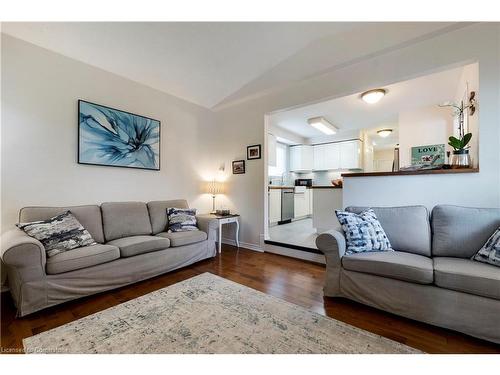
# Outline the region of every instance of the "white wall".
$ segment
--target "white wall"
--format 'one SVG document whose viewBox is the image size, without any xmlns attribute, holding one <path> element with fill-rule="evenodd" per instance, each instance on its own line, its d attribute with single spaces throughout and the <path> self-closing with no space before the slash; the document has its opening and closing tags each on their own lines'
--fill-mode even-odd
<svg viewBox="0 0 500 375">
<path fill-rule="evenodd" d="M 356 93 L 368 89 L 413 78 L 448 68 L 479 61 L 480 113 L 480 173 L 458 175 L 356 178 L 346 179 L 343 194 L 344 206 L 352 204 L 366 205 L 425 204 L 429 206 L 439 203 L 450 203 L 475 206 L 500 206 L 499 97 L 499 56 L 499 24 L 475 24 L 454 31 L 336 69 L 278 92 L 217 111 L 217 121 L 220 131 L 219 150 L 218 157 L 223 160 L 233 160 L 244 152 L 247 145 L 264 142 L 264 115 L 273 111 L 322 100 Z M 228 177 L 233 191 L 227 196 L 233 206 L 242 214 L 242 241 L 259 245 L 260 235 L 264 233 L 264 200 L 265 192 L 264 159 L 248 162 L 247 174 Z"/>
<path fill-rule="evenodd" d="M 442 108 L 437 106 L 427 107 L 409 111 L 404 111 L 399 113 L 399 133 L 400 167 L 405 167 L 411 165 L 411 148 L 417 146 L 440 144 L 447 145 L 449 136 L 453 134 L 453 120 L 451 108 Z"/>
<path fill-rule="evenodd" d="M 143 201 L 186 197 L 192 206 L 206 212 L 211 209 L 211 197 L 201 193 L 201 181 L 210 177 L 211 171 L 217 170 L 218 164 L 208 157 L 214 145 L 213 140 L 216 136 L 214 116 L 210 111 L 142 85 L 2 34 L 2 108 L 1 123 L 2 232 L 16 222 L 19 208 L 29 205 L 45 205 L 49 206 L 87 204 L 109 201 L 137 200 Z M 77 164 L 77 99 L 84 99 L 161 120 L 161 171 L 153 171 L 83 165 Z"/>
</svg>

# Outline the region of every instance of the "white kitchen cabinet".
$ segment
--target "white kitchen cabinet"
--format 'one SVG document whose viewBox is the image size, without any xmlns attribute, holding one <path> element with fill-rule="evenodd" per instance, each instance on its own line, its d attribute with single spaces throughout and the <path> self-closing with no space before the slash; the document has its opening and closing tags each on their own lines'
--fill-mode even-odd
<svg viewBox="0 0 500 375">
<path fill-rule="evenodd" d="M 313 213 L 313 194 L 314 190 L 312 189 L 308 189 L 309 196 L 309 200 L 308 215 L 312 215 Z"/>
<path fill-rule="evenodd" d="M 272 134 L 268 133 L 268 165 L 271 166 L 276 167 L 277 161 L 277 146 L 276 137 Z"/>
<path fill-rule="evenodd" d="M 312 189 L 307 188 L 304 193 L 294 193 L 294 218 L 301 218 L 309 216 L 312 214 Z"/>
<path fill-rule="evenodd" d="M 340 165 L 341 169 L 362 169 L 361 162 L 361 141 L 357 140 L 352 141 L 348 141 L 339 143 L 340 145 Z"/>
<path fill-rule="evenodd" d="M 353 141 L 348 141 L 315 145 L 313 147 L 313 170 L 321 171 L 347 169 L 361 169 L 361 141 L 357 140 L 351 140 Z"/>
<path fill-rule="evenodd" d="M 326 146 L 325 144 L 321 144 L 319 145 L 314 145 L 313 148 L 313 170 L 326 170 Z"/>
<path fill-rule="evenodd" d="M 268 203 L 269 217 L 269 223 L 274 224 L 272 223 L 276 223 L 281 220 L 281 189 L 270 189 L 268 195 L 269 199 Z"/>
<path fill-rule="evenodd" d="M 299 145 L 295 146 L 290 146 L 290 171 L 311 171 L 313 168 L 313 151 L 312 146 L 308 145 Z"/>
<path fill-rule="evenodd" d="M 340 156 L 341 148 L 339 143 L 331 143 L 325 145 L 325 157 L 326 169 L 329 170 L 333 170 L 340 169 Z"/>
</svg>

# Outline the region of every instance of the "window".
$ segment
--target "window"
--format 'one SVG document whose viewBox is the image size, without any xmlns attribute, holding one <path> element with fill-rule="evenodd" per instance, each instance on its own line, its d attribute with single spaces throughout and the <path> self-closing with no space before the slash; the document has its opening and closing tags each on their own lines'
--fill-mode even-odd
<svg viewBox="0 0 500 375">
<path fill-rule="evenodd" d="M 268 172 L 269 176 L 282 176 L 287 170 L 287 145 L 286 145 L 282 143 L 277 143 L 276 148 L 276 167 L 270 166 Z"/>
</svg>

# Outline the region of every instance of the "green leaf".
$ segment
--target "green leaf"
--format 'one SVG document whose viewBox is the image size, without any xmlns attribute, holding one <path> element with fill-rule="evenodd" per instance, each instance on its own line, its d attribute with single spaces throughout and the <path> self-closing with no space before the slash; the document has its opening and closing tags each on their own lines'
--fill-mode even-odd
<svg viewBox="0 0 500 375">
<path fill-rule="evenodd" d="M 461 148 L 461 146 L 462 142 L 458 139 L 452 136 L 449 137 L 449 142 L 448 144 L 452 147 L 457 150 Z"/>
<path fill-rule="evenodd" d="M 460 148 L 465 148 L 465 147 L 470 141 L 472 137 L 472 133 L 469 133 L 465 134 L 462 140 L 462 147 Z"/>
</svg>

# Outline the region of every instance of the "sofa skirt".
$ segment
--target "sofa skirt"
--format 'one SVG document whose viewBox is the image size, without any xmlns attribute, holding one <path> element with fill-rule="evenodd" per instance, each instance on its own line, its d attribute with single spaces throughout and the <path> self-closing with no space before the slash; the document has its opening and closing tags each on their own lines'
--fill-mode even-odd
<svg viewBox="0 0 500 375">
<path fill-rule="evenodd" d="M 398 280 L 352 271 L 341 269 L 340 278 L 340 296 L 386 311 L 405 317 L 461 332 L 469 335 L 500 344 L 500 328 L 499 324 L 500 310 L 500 300 L 460 292 L 429 285 L 416 284 Z"/>
<path fill-rule="evenodd" d="M 17 317 L 24 316 L 48 307 L 86 296 L 117 288 L 160 275 L 167 272 L 190 265 L 196 262 L 216 256 L 215 240 L 207 240 L 199 243 L 178 247 L 173 247 L 132 257 L 122 258 L 106 263 L 91 267 L 54 275 L 47 275 L 41 279 L 21 282 L 13 269 L 9 269 L 9 282 L 13 298 L 17 308 Z"/>
</svg>

